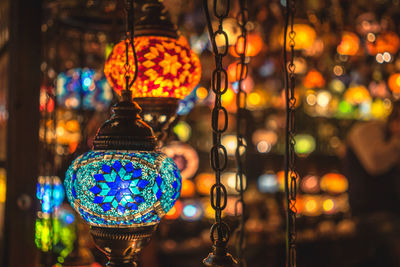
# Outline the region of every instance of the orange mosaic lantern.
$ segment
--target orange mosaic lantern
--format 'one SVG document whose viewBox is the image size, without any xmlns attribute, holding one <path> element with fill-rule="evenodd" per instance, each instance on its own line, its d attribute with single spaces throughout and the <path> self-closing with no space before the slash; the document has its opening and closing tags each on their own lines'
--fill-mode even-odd
<svg viewBox="0 0 400 267">
<path fill-rule="evenodd" d="M 263 40 L 259 34 L 255 33 L 251 33 L 246 36 L 246 57 L 253 57 L 259 54 L 263 48 L 264 44 Z M 242 38 L 238 38 L 236 44 L 236 45 L 230 47 L 229 51 L 232 56 L 236 57 L 240 57 L 236 51 L 236 49 L 239 53 L 243 53 L 244 45 L 244 39 Z"/>
<path fill-rule="evenodd" d="M 138 68 L 138 76 L 131 89 L 133 98 L 152 97 L 165 97 L 182 99 L 188 95 L 200 81 L 201 73 L 201 65 L 198 57 L 191 49 L 185 37 L 181 36 L 177 39 L 163 36 L 140 36 L 135 38 L 134 43 L 137 52 Z M 126 50 L 125 41 L 121 41 L 116 45 L 106 61 L 104 69 L 105 74 L 108 80 L 116 92 L 120 95 L 125 86 L 125 54 Z M 129 48 L 128 55 L 130 62 L 134 61 L 133 51 Z M 134 63 L 131 63 L 132 67 L 129 71 L 132 77 L 135 70 Z"/>
<path fill-rule="evenodd" d="M 392 92 L 396 94 L 400 94 L 400 73 L 397 73 L 390 75 L 388 82 L 389 87 Z"/>
<path fill-rule="evenodd" d="M 355 34 L 351 32 L 343 32 L 341 41 L 337 48 L 337 52 L 342 55 L 346 55 L 351 56 L 356 55 L 359 49 L 360 43 L 359 37 Z"/>
<path fill-rule="evenodd" d="M 394 54 L 399 50 L 400 46 L 400 39 L 398 35 L 396 33 L 392 32 L 387 32 L 379 35 L 374 43 L 370 42 L 366 42 L 366 46 L 369 54 L 374 55 L 381 53 L 387 52 L 393 55 Z"/>
</svg>

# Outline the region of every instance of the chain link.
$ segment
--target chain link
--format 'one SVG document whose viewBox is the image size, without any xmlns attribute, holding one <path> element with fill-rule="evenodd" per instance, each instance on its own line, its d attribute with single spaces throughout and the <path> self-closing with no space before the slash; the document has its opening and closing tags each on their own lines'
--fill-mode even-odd
<svg viewBox="0 0 400 267">
<path fill-rule="evenodd" d="M 211 148 L 210 155 L 211 166 L 215 173 L 215 183 L 210 190 L 210 200 L 212 208 L 215 210 L 215 221 L 210 230 L 210 237 L 213 244 L 220 246 L 226 246 L 230 237 L 230 230 L 227 224 L 222 221 L 221 215 L 227 204 L 227 192 L 226 188 L 221 182 L 221 174 L 226 168 L 228 162 L 227 151 L 225 147 L 221 144 L 221 140 L 222 134 L 226 131 L 228 124 L 228 115 L 227 111 L 222 105 L 221 98 L 228 88 L 228 78 L 226 70 L 223 67 L 223 58 L 228 54 L 228 36 L 223 27 L 223 20 L 228 16 L 230 9 L 230 1 L 226 0 L 226 6 L 222 6 L 224 1 L 213 0 L 213 5 L 214 15 L 219 21 L 218 29 L 214 32 L 212 27 L 207 0 L 203 0 L 208 29 L 211 43 L 214 54 L 216 67 L 212 74 L 212 83 L 211 81 L 212 90 L 215 94 L 215 101 L 212 113 L 213 147 Z M 220 38 L 224 38 L 225 46 L 218 48 L 216 42 L 216 38 Z M 224 7 L 221 13 L 218 12 L 218 6 Z"/>
<path fill-rule="evenodd" d="M 125 74 L 125 93 L 130 94 L 128 92 L 132 86 L 137 77 L 138 73 L 138 64 L 135 46 L 134 45 L 134 0 L 126 0 L 125 4 L 126 20 L 125 24 L 126 30 L 125 29 L 126 34 L 125 39 L 125 58 L 126 58 L 124 66 Z M 134 60 L 135 67 L 134 74 L 133 78 L 131 80 L 131 75 L 130 73 L 131 69 L 131 65 L 129 59 L 129 51 L 130 47 L 132 49 Z"/>
<path fill-rule="evenodd" d="M 295 87 L 295 72 L 294 57 L 295 53 L 294 49 L 295 45 L 295 38 L 296 34 L 294 30 L 295 0 L 287 0 L 286 15 L 283 52 L 284 54 L 285 78 L 286 84 L 285 88 L 287 115 L 286 116 L 286 140 L 285 163 L 285 187 L 287 206 L 287 219 L 286 254 L 286 266 L 292 267 L 296 267 L 296 217 L 297 211 L 296 207 L 297 183 L 299 176 L 295 167 L 295 152 L 294 148 L 295 144 L 295 110 L 296 106 Z M 287 44 L 289 45 L 290 57 L 289 62 L 287 58 Z M 289 41 L 287 43 L 287 37 L 289 37 Z"/>
<path fill-rule="evenodd" d="M 236 123 L 237 145 L 235 154 L 237 169 L 235 184 L 235 190 L 240 194 L 235 204 L 235 215 L 240 218 L 240 223 L 236 231 L 236 248 L 239 264 L 241 267 L 246 266 L 245 255 L 244 256 L 245 248 L 245 216 L 246 208 L 244 200 L 244 193 L 247 188 L 247 183 L 244 182 L 245 176 L 243 168 L 243 160 L 242 155 L 245 155 L 247 147 L 245 142 L 243 130 L 246 130 L 244 115 L 245 117 L 247 95 L 243 88 L 243 83 L 247 76 L 248 72 L 248 63 L 246 60 L 247 38 L 247 31 L 246 27 L 248 16 L 248 11 L 246 7 L 246 0 L 239 0 L 240 10 L 236 17 L 237 23 L 241 30 L 241 34 L 236 41 L 235 50 L 240 58 L 236 65 L 236 79 L 238 79 L 238 89 L 236 97 L 236 104 L 237 108 L 236 119 Z M 241 211 L 241 215 L 239 215 L 239 206 Z"/>
</svg>

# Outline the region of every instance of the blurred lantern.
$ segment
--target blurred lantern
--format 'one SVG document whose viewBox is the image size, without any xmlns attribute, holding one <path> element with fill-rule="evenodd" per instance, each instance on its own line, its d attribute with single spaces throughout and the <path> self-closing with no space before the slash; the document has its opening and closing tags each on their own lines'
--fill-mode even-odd
<svg viewBox="0 0 400 267">
<path fill-rule="evenodd" d="M 145 120 L 153 129 L 158 137 L 164 131 L 174 119 L 180 99 L 184 99 L 199 83 L 201 75 L 201 65 L 198 57 L 191 49 L 185 37 L 179 35 L 176 27 L 170 20 L 169 15 L 161 1 L 152 0 L 149 2 L 141 1 L 135 11 L 139 13 L 135 15 L 134 30 L 135 34 L 134 43 L 137 53 L 138 76 L 131 88 L 133 97 L 143 110 L 142 115 Z M 115 91 L 120 94 L 125 85 L 126 39 L 115 45 L 112 52 L 106 61 L 104 69 L 105 75 Z M 131 67 L 128 72 L 132 78 L 135 71 L 134 57 L 132 47 L 129 45 L 128 56 Z"/>
<path fill-rule="evenodd" d="M 354 112 L 354 108 L 353 105 L 348 102 L 344 100 L 343 100 L 341 101 L 340 102 L 337 111 L 337 116 L 340 117 L 346 118 L 350 118 L 352 117 Z"/>
<path fill-rule="evenodd" d="M 395 94 L 400 94 L 400 73 L 397 73 L 390 75 L 388 82 L 389 87 L 391 91 Z"/>
<path fill-rule="evenodd" d="M 376 99 L 372 102 L 371 107 L 371 114 L 374 119 L 385 119 L 390 114 L 391 110 L 391 104 L 389 99 L 381 100 L 383 99 Z M 385 103 L 388 102 L 389 102 L 389 104 Z"/>
<path fill-rule="evenodd" d="M 252 90 L 254 86 L 254 82 L 253 78 L 249 75 L 248 75 L 245 80 L 242 81 L 242 90 L 246 92 L 246 93 L 250 93 Z M 238 92 L 239 82 L 237 81 L 232 84 L 232 88 L 235 92 L 236 93 Z M 235 98 L 236 100 L 236 97 Z"/>
<path fill-rule="evenodd" d="M 371 96 L 381 98 L 385 98 L 390 96 L 389 91 L 388 89 L 385 81 L 383 81 L 377 82 L 373 81 L 369 84 L 368 88 L 371 93 Z M 399 79 L 399 83 L 400 85 L 400 81 Z M 400 93 L 400 89 L 398 90 Z M 390 81 L 390 76 L 389 79 Z M 398 87 L 400 88 L 400 86 Z"/>
<path fill-rule="evenodd" d="M 190 145 L 183 143 L 177 142 L 173 142 L 162 148 L 162 152 L 164 153 L 174 161 L 181 173 L 182 179 L 187 179 L 192 178 L 195 173 L 196 173 L 199 166 L 199 159 L 196 151 Z"/>
<path fill-rule="evenodd" d="M 359 85 L 353 85 L 348 88 L 344 94 L 344 99 L 348 102 L 353 105 L 358 105 L 364 102 L 370 101 L 371 99 L 371 97 L 368 90 L 365 86 Z"/>
<path fill-rule="evenodd" d="M 279 191 L 279 187 L 277 179 L 277 175 L 272 173 L 268 173 L 260 176 L 258 179 L 257 185 L 260 192 L 265 193 L 275 193 Z"/>
<path fill-rule="evenodd" d="M 351 56 L 356 55 L 359 49 L 360 42 L 359 37 L 355 34 L 351 32 L 343 32 L 341 41 L 337 48 L 337 52 L 342 55 L 346 55 Z"/>
<path fill-rule="evenodd" d="M 294 37 L 295 47 L 293 47 L 297 50 L 302 50 L 311 48 L 316 40 L 316 34 L 315 29 L 310 26 L 311 25 L 303 24 L 294 24 L 293 29 L 294 32 L 296 32 L 295 39 Z M 283 43 L 283 33 L 282 33 L 280 38 L 281 42 L 282 45 Z M 286 34 L 288 34 L 287 39 L 289 39 L 289 32 Z M 287 46 L 288 51 L 290 48 L 290 46 Z"/>
<path fill-rule="evenodd" d="M 227 35 L 228 39 L 228 45 L 234 45 L 236 42 L 241 33 L 240 29 L 236 20 L 232 18 L 225 18 L 222 23 L 224 31 Z M 219 47 L 224 47 L 226 43 L 225 44 L 226 41 L 222 34 L 220 34 L 216 36 L 216 45 Z M 214 21 L 212 25 L 214 29 L 218 27 L 218 23 L 219 22 L 215 21 Z"/>
<path fill-rule="evenodd" d="M 257 55 L 258 55 L 265 45 L 261 36 L 257 33 L 253 32 L 254 33 L 247 34 L 246 37 L 246 43 L 245 56 L 248 57 L 253 57 Z M 236 44 L 231 46 L 229 50 L 230 54 L 235 57 L 239 57 L 238 53 L 241 54 L 243 53 L 244 45 L 244 39 L 242 38 L 238 38 Z"/>
<path fill-rule="evenodd" d="M 321 201 L 322 201 L 322 209 L 325 214 L 333 214 L 337 212 L 337 208 L 336 201 L 334 198 L 330 197 L 323 197 Z"/>
<path fill-rule="evenodd" d="M 346 177 L 341 174 L 337 173 L 327 173 L 321 178 L 320 182 L 320 186 L 323 191 L 334 194 L 340 194 L 346 192 L 348 188 L 348 181 Z"/>
<path fill-rule="evenodd" d="M 64 199 L 65 194 L 63 186 L 59 177 L 55 176 L 40 176 L 38 179 L 36 195 L 38 199 L 41 203 L 41 212 L 49 214 L 53 212 L 57 208 L 60 206 Z"/>
<path fill-rule="evenodd" d="M 321 73 L 318 71 L 314 69 L 309 71 L 303 80 L 303 83 L 304 87 L 311 89 L 316 88 L 323 88 L 325 85 L 325 80 Z"/>
<path fill-rule="evenodd" d="M 52 95 L 54 95 L 54 92 L 52 87 L 47 88 L 45 87 L 41 87 L 40 92 L 40 103 L 39 108 L 40 106 L 40 111 L 43 112 L 45 111 L 50 113 L 54 111 L 54 108 L 55 104 Z"/>
<path fill-rule="evenodd" d="M 5 202 L 6 196 L 6 172 L 4 168 L 0 168 L 0 204 Z"/>
<path fill-rule="evenodd" d="M 215 181 L 214 174 L 210 173 L 201 173 L 195 177 L 195 182 L 196 188 L 198 193 L 204 195 L 209 195 L 211 186 L 213 185 Z"/>
<path fill-rule="evenodd" d="M 183 181 L 182 179 L 181 197 L 185 198 L 189 197 L 193 197 L 195 194 L 196 193 L 195 186 L 192 180 L 184 179 Z"/>
<path fill-rule="evenodd" d="M 182 210 L 182 204 L 180 200 L 177 200 L 175 204 L 165 216 L 164 218 L 168 220 L 175 220 L 179 218 L 181 214 Z"/>
<path fill-rule="evenodd" d="M 183 99 L 179 101 L 179 103 L 177 111 L 177 115 L 182 116 L 188 115 L 195 105 L 197 100 L 197 94 L 196 96 L 197 89 L 195 89 L 187 96 Z"/>
<path fill-rule="evenodd" d="M 375 41 L 373 42 L 367 42 L 366 44 L 368 53 L 371 55 L 376 55 L 380 52 L 382 54 L 386 52 L 392 55 L 396 54 L 398 51 L 400 47 L 400 39 L 396 32 L 387 32 L 381 34 L 377 36 Z"/>
<path fill-rule="evenodd" d="M 307 70 L 307 63 L 305 59 L 301 57 L 295 57 L 293 62 L 295 66 L 295 74 L 305 74 Z M 288 64 L 290 64 L 289 62 Z"/>
<path fill-rule="evenodd" d="M 301 188 L 304 193 L 317 193 L 320 191 L 319 180 L 317 176 L 313 175 L 306 175 L 301 181 Z"/>
<path fill-rule="evenodd" d="M 224 135 L 221 140 L 222 145 L 226 148 L 228 156 L 234 156 L 236 152 L 237 144 L 237 137 L 234 135 L 233 135 L 227 134 L 229 135 Z M 244 147 L 243 149 L 239 149 L 240 151 L 241 156 L 245 151 Z M 246 145 L 246 141 L 244 140 L 243 139 L 244 145 Z"/>
<path fill-rule="evenodd" d="M 301 211 L 302 209 L 302 214 L 306 216 L 310 216 L 312 217 L 321 215 L 322 211 L 321 208 L 322 208 L 321 198 L 320 196 L 312 195 L 303 195 L 302 198 L 302 206 Z"/>
<path fill-rule="evenodd" d="M 277 172 L 276 175 L 278 183 L 279 189 L 282 192 L 286 191 L 285 190 L 285 171 L 282 170 L 282 171 Z M 289 172 L 289 180 L 291 176 L 292 176 L 293 172 Z M 297 184 L 298 185 L 300 178 L 299 176 L 299 179 L 296 180 Z"/>
<path fill-rule="evenodd" d="M 235 194 L 239 193 L 236 191 L 236 185 L 238 184 L 236 180 L 237 178 L 237 174 L 234 172 L 226 172 L 222 174 L 221 179 L 222 183 L 226 185 L 228 194 Z M 245 175 L 243 175 L 243 187 L 246 188 L 247 184 L 247 179 Z"/>
<path fill-rule="evenodd" d="M 203 100 L 207 98 L 208 94 L 208 90 L 204 87 L 199 87 L 198 89 L 197 87 L 196 94 L 196 95 L 199 100 Z"/>
<path fill-rule="evenodd" d="M 36 219 L 35 226 L 35 243 L 38 249 L 44 252 L 48 252 L 50 251 L 58 255 L 59 262 L 61 262 L 70 254 L 74 247 L 74 243 L 76 239 L 76 223 L 74 217 L 74 213 L 69 209 L 65 207 L 61 207 L 59 212 L 55 213 L 52 218 L 47 214 L 41 214 L 42 216 Z"/>
<path fill-rule="evenodd" d="M 66 120 L 62 119 L 58 121 L 57 120 L 56 135 L 56 140 L 58 144 L 67 145 L 74 144 L 78 144 L 81 139 L 81 130 L 79 122 L 75 119 Z"/>
<path fill-rule="evenodd" d="M 229 65 L 227 69 L 228 77 L 228 81 L 232 83 L 237 81 L 240 80 L 241 66 L 239 63 L 239 61 L 236 61 L 230 64 Z M 246 64 L 244 67 L 244 72 L 245 74 L 242 76 L 245 77 L 246 76 L 248 71 L 247 66 Z"/>
<path fill-rule="evenodd" d="M 56 83 L 57 99 L 58 106 L 69 108 L 76 109 L 82 108 L 88 110 L 104 110 L 108 109 L 113 97 L 112 89 L 103 74 L 94 70 L 87 68 L 76 68 L 60 73 L 57 77 Z"/>
<path fill-rule="evenodd" d="M 268 153 L 276 143 L 278 139 L 276 132 L 271 130 L 259 129 L 254 132 L 252 137 L 252 141 L 254 145 L 255 145 L 258 152 L 263 153 Z"/>
<path fill-rule="evenodd" d="M 264 90 L 260 88 L 258 88 L 256 89 L 247 95 L 246 102 L 247 108 L 250 110 L 256 110 L 265 109 L 268 101 L 268 93 Z"/>
<path fill-rule="evenodd" d="M 182 201 L 182 209 L 181 218 L 186 221 L 197 221 L 201 219 L 203 217 L 204 213 L 203 208 L 200 202 L 193 200 L 185 200 L 187 201 Z"/>
<path fill-rule="evenodd" d="M 357 32 L 361 34 L 362 35 L 375 34 L 380 32 L 381 28 L 377 19 L 375 13 L 371 12 L 366 12 L 368 13 L 364 13 L 357 17 L 356 22 L 357 24 L 356 29 L 357 27 Z"/>
<path fill-rule="evenodd" d="M 175 125 L 173 129 L 173 132 L 176 134 L 180 141 L 185 142 L 186 142 L 190 139 L 192 131 L 191 126 L 187 123 L 185 121 L 181 121 Z"/>
<path fill-rule="evenodd" d="M 303 156 L 305 157 L 307 156 L 314 151 L 316 147 L 316 143 L 314 137 L 310 135 L 306 134 L 297 134 L 295 137 L 295 151 L 299 156 Z"/>
</svg>

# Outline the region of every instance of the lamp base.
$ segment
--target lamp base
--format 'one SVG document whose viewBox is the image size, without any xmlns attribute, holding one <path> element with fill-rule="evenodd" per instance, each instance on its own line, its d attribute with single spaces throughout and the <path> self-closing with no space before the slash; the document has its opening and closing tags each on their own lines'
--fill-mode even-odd
<svg viewBox="0 0 400 267">
<path fill-rule="evenodd" d="M 153 234 L 157 227 L 157 225 L 150 225 L 152 226 L 147 226 L 127 228 L 112 228 L 91 226 L 90 232 L 97 248 L 105 254 L 109 260 L 106 266 L 115 267 L 136 267 L 137 265 L 136 261 L 138 253 L 149 243 Z"/>
</svg>

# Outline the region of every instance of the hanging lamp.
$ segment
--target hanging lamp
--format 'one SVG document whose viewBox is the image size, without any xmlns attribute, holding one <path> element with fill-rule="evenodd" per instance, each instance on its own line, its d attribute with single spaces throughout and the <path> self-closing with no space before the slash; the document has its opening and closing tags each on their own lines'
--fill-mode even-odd
<svg viewBox="0 0 400 267">
<path fill-rule="evenodd" d="M 181 182 L 181 177 L 178 169 L 174 162 L 164 154 L 156 150 L 157 140 L 151 127 L 142 120 L 139 114 L 141 110 L 138 104 L 132 101 L 132 94 L 129 88 L 134 83 L 136 76 L 126 71 L 125 76 L 125 89 L 121 93 L 121 101 L 113 107 L 113 114 L 109 120 L 105 122 L 96 135 L 93 149 L 74 160 L 66 174 L 65 186 L 68 199 L 72 206 L 91 227 L 90 232 L 96 245 L 109 259 L 107 266 L 136 266 L 135 260 L 136 256 L 149 241 L 160 220 L 172 207 L 180 194 Z M 127 4 L 127 37 L 126 46 L 133 46 L 133 25 L 129 22 L 133 14 L 133 0 L 129 0 Z M 130 70 L 130 62 L 126 56 L 124 63 Z"/>
<path fill-rule="evenodd" d="M 160 0 L 140 0 L 135 2 L 135 18 L 134 22 L 135 40 L 134 45 L 137 51 L 138 76 L 131 88 L 133 98 L 143 109 L 143 118 L 155 131 L 156 136 L 160 136 L 162 131 L 166 130 L 175 117 L 179 101 L 188 96 L 199 82 L 201 75 L 201 66 L 198 56 L 191 50 L 186 38 L 179 34 L 176 26 L 171 22 L 169 14 Z M 120 95 L 125 83 L 124 74 L 124 61 L 120 59 L 126 56 L 125 41 L 123 40 L 114 46 L 113 50 L 106 61 L 104 71 L 108 80 L 116 92 Z M 130 62 L 134 61 L 133 49 L 129 48 L 128 55 Z M 136 71 L 134 67 L 129 70 L 132 74 Z"/>
</svg>

